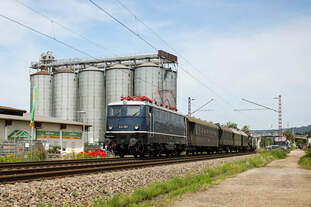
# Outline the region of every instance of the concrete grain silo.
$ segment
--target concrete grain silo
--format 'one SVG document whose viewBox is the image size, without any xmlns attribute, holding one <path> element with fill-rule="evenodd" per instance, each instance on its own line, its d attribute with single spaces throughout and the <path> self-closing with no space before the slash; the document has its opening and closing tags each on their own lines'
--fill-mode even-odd
<svg viewBox="0 0 311 207">
<path fill-rule="evenodd" d="M 163 101 L 165 106 L 171 106 L 176 107 L 177 93 L 177 72 L 170 69 L 166 69 L 164 70 L 163 83 Z"/>
<path fill-rule="evenodd" d="M 121 96 L 133 96 L 133 72 L 130 67 L 120 64 L 116 64 L 109 67 L 107 68 L 105 72 L 106 82 L 106 103 L 108 104 L 112 102 L 115 102 L 120 101 Z"/>
<path fill-rule="evenodd" d="M 77 102 L 77 95 L 78 91 L 77 89 L 78 79 L 76 74 L 73 70 L 67 69 L 57 71 L 54 75 L 53 82 L 53 89 L 54 87 L 53 96 L 53 116 L 64 120 L 76 121 L 77 119 L 77 109 L 78 111 Z"/>
<path fill-rule="evenodd" d="M 92 66 L 87 68 L 80 71 L 79 74 L 79 84 L 78 91 L 79 109 L 80 113 L 79 113 L 77 121 L 87 123 L 93 125 L 88 130 L 88 136 L 86 141 L 93 143 L 99 141 L 103 141 L 104 137 L 105 125 L 104 127 L 105 121 L 105 107 L 106 109 L 105 96 L 104 71 Z"/>
<path fill-rule="evenodd" d="M 134 75 L 134 95 L 137 96 L 146 96 L 151 99 L 155 103 L 159 105 L 164 102 L 163 101 L 163 76 L 164 72 L 163 68 L 158 66 L 157 64 L 151 62 L 147 62 L 140 65 L 139 65 L 135 68 Z"/>
<path fill-rule="evenodd" d="M 48 116 L 52 116 L 52 100 L 53 86 L 52 77 L 50 73 L 42 70 L 36 73 L 30 75 L 30 101 L 31 99 L 30 106 L 30 111 L 32 110 L 33 104 L 33 91 L 35 87 L 37 90 L 37 101 L 35 110 L 35 114 L 38 115 Z"/>
</svg>

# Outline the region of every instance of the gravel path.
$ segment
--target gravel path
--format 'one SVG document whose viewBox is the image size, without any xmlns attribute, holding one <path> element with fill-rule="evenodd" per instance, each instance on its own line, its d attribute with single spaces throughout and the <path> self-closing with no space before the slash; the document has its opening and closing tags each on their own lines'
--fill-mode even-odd
<svg viewBox="0 0 311 207">
<path fill-rule="evenodd" d="M 115 193 L 130 193 L 139 188 L 156 181 L 163 181 L 171 178 L 175 176 L 184 176 L 201 172 L 205 168 L 209 166 L 215 166 L 226 162 L 244 159 L 255 155 L 245 155 L 247 156 L 242 156 L 187 163 L 162 166 L 131 170 L 109 173 L 103 173 L 79 176 L 54 179 L 55 180 L 36 181 L 25 183 L 21 183 L 0 185 L 0 206 L 36 206 L 40 203 L 50 203 L 54 206 L 62 206 L 65 204 L 76 204 L 70 206 L 77 206 L 82 204 L 86 205 L 91 204 L 96 196 L 105 199 L 112 197 Z"/>
<path fill-rule="evenodd" d="M 260 207 L 264 206 L 283 207 L 290 207 L 311 206 L 311 170 L 299 168 L 298 163 L 299 158 L 304 155 L 304 152 L 298 150 L 290 152 L 288 158 L 271 162 L 270 164 L 265 167 L 253 169 L 240 174 L 235 177 L 223 181 L 217 185 L 209 188 L 204 192 L 194 193 L 189 195 L 183 199 L 171 205 L 173 207 L 203 207 L 207 206 L 212 207 L 227 207 L 232 206 L 236 207 L 245 206 Z"/>
</svg>

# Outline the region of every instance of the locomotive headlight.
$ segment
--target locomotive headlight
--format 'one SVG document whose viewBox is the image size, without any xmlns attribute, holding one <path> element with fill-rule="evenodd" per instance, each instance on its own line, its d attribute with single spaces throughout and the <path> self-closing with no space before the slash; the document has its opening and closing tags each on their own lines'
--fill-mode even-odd
<svg viewBox="0 0 311 207">
<path fill-rule="evenodd" d="M 108 127 L 110 131 L 111 129 L 112 131 L 113 126 L 111 125 Z"/>
<path fill-rule="evenodd" d="M 140 129 L 139 128 L 138 124 L 137 126 L 136 124 L 134 128 L 136 129 L 134 130 L 136 130 Z"/>
</svg>

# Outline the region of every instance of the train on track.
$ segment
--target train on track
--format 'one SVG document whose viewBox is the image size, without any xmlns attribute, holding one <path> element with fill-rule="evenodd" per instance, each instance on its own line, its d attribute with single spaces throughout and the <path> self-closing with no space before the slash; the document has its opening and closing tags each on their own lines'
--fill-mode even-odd
<svg viewBox="0 0 311 207">
<path fill-rule="evenodd" d="M 121 157 L 125 155 L 143 156 L 147 155 L 152 156 L 157 156 L 162 154 L 171 155 L 180 155 L 183 151 L 187 154 L 231 152 L 248 151 L 253 151 L 255 147 L 254 139 L 243 132 L 225 127 L 212 123 L 178 113 L 174 108 L 169 109 L 155 105 L 147 98 L 133 100 L 123 97 L 123 101 L 108 104 L 107 109 L 107 116 L 105 140 L 105 147 Z"/>
</svg>

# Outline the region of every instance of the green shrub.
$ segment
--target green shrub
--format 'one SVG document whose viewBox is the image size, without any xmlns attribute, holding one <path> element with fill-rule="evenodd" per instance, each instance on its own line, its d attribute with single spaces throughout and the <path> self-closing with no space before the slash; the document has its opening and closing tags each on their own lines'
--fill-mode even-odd
<svg viewBox="0 0 311 207">
<path fill-rule="evenodd" d="M 17 159 L 14 154 L 10 154 L 5 156 L 0 156 L 0 162 L 17 162 Z"/>
<path fill-rule="evenodd" d="M 45 160 L 47 156 L 46 151 L 41 149 L 42 150 L 38 149 L 40 150 L 35 150 L 31 153 L 32 152 L 27 152 L 27 155 L 25 159 L 22 157 L 21 156 L 17 157 L 13 154 L 8 155 L 4 156 L 0 156 L 0 162 L 15 162 L 32 161 L 38 161 Z"/>
<path fill-rule="evenodd" d="M 53 145 L 55 146 L 51 146 L 48 150 L 48 153 L 60 153 L 60 151 L 61 147 L 57 145 Z"/>
<path fill-rule="evenodd" d="M 97 198 L 94 200 L 93 207 L 124 207 L 145 206 L 149 206 L 152 199 L 160 195 L 163 195 L 169 193 L 168 196 L 170 198 L 189 192 L 193 192 L 199 190 L 204 186 L 212 184 L 219 180 L 232 176 L 245 171 L 252 168 L 256 167 L 260 167 L 265 165 L 274 160 L 279 159 L 286 158 L 287 152 L 279 150 L 273 150 L 275 151 L 264 152 L 257 155 L 251 158 L 248 158 L 244 160 L 233 162 L 225 163 L 214 168 L 207 168 L 201 173 L 197 175 L 193 175 L 183 178 L 176 177 L 172 179 L 162 183 L 155 183 L 148 186 L 144 188 L 138 189 L 130 195 L 126 195 L 118 194 L 109 200 L 103 201 Z"/>
<path fill-rule="evenodd" d="M 301 157 L 299 161 L 299 163 L 302 167 L 311 168 L 311 149 L 307 149 L 309 150 L 306 150 L 306 152 L 305 156 Z"/>
</svg>

